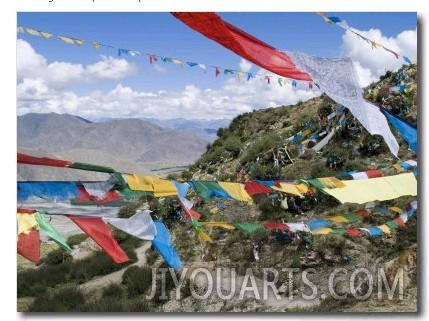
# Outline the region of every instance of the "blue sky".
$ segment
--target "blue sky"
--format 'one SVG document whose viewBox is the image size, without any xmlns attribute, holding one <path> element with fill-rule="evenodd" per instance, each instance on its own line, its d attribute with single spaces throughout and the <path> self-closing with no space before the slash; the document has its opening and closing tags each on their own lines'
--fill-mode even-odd
<svg viewBox="0 0 429 321">
<path fill-rule="evenodd" d="M 193 30 L 167 12 L 17 12 L 17 26 L 28 28 L 53 34 L 53 38 L 47 39 L 24 32 L 17 33 L 17 114 L 54 112 L 75 114 L 94 121 L 106 117 L 126 118 L 131 117 L 168 119 L 182 117 L 193 119 L 231 119 L 239 114 L 262 108 L 294 104 L 321 94 L 316 89 L 310 90 L 302 87 L 280 86 L 275 82 L 267 83 L 263 76 L 272 74 L 244 60 L 232 52 Z M 335 57 L 350 56 L 354 61 L 361 86 L 367 85 L 387 70 L 395 70 L 405 62 L 380 48 L 372 50 L 370 45 L 350 32 L 336 25 L 329 25 L 315 12 L 242 12 L 220 11 L 219 15 L 226 21 L 280 50 L 300 52 L 321 57 Z M 417 12 L 336 12 L 324 12 L 324 16 L 335 16 L 347 22 L 349 26 L 364 36 L 415 61 L 417 56 Z M 214 67 L 251 72 L 258 76 L 250 81 L 222 73 L 216 77 Z M 149 62 L 149 54 L 184 61 L 183 67 L 175 63 Z M 60 40 L 58 35 L 85 40 L 82 45 L 70 44 Z M 138 52 L 142 56 L 118 55 L 118 49 L 126 49 Z M 205 64 L 207 72 L 198 67 L 189 67 L 186 62 Z M 94 41 L 104 45 L 97 50 L 91 45 Z"/>
</svg>

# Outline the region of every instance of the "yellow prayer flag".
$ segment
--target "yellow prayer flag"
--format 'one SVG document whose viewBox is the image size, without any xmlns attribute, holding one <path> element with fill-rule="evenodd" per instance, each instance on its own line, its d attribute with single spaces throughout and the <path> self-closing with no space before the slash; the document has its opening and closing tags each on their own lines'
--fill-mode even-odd
<svg viewBox="0 0 429 321">
<path fill-rule="evenodd" d="M 381 225 L 377 227 L 380 228 L 384 233 L 389 234 L 391 233 L 391 231 L 389 227 L 385 224 Z"/>
<path fill-rule="evenodd" d="M 318 180 L 328 188 L 341 188 L 345 187 L 345 185 L 342 181 L 335 177 L 325 177 L 323 178 L 318 178 Z"/>
<path fill-rule="evenodd" d="M 158 178 L 151 184 L 153 184 L 154 196 L 158 197 L 169 196 L 178 195 L 178 191 L 174 184 L 169 180 L 165 179 Z"/>
<path fill-rule="evenodd" d="M 322 228 L 317 230 L 313 232 L 310 233 L 314 234 L 318 234 L 321 235 L 328 234 L 332 232 L 332 229 L 330 228 L 324 227 L 326 228 Z"/>
<path fill-rule="evenodd" d="M 53 35 L 49 33 L 43 32 L 41 32 L 41 35 L 46 39 L 50 39 Z"/>
<path fill-rule="evenodd" d="M 227 229 L 235 229 L 235 227 L 234 226 L 224 222 L 199 222 L 200 224 L 204 226 L 221 227 Z"/>
<path fill-rule="evenodd" d="M 70 38 L 62 36 L 58 36 L 58 38 L 67 43 L 74 44 L 74 40 Z"/>
<path fill-rule="evenodd" d="M 197 228 L 197 234 L 200 241 L 206 242 L 213 243 L 213 241 L 210 237 L 209 235 L 208 235 L 203 231 Z"/>
<path fill-rule="evenodd" d="M 24 29 L 28 32 L 26 33 L 32 34 L 30 35 L 40 36 L 40 32 L 36 30 L 28 28 Z"/>
<path fill-rule="evenodd" d="M 177 59 L 172 59 L 173 63 L 181 65 L 182 68 L 183 64 L 182 61 L 181 61 Z"/>
<path fill-rule="evenodd" d="M 241 78 L 244 74 L 244 72 L 240 71 L 239 70 L 237 74 L 238 80 L 241 80 Z"/>
<path fill-rule="evenodd" d="M 144 175 L 134 174 L 125 174 L 123 175 L 130 188 L 130 189 L 134 190 L 149 191 L 154 191 L 153 185 L 152 184 L 154 180 L 154 177 Z"/>
<path fill-rule="evenodd" d="M 280 182 L 280 187 L 275 186 L 271 186 L 272 189 L 275 190 L 283 192 L 287 194 L 302 196 L 301 192 L 297 187 L 297 185 L 293 184 L 284 183 Z"/>
<path fill-rule="evenodd" d="M 413 173 L 405 173 L 392 176 L 379 177 L 362 180 L 353 180 L 343 181 L 346 187 L 332 189 L 324 188 L 323 191 L 336 198 L 342 203 L 352 203 L 363 204 L 372 201 L 377 200 L 381 201 L 394 199 L 403 196 L 417 196 L 417 180 Z"/>
<path fill-rule="evenodd" d="M 394 206 L 392 207 L 387 208 L 389 209 L 400 214 L 402 214 L 403 210 L 401 208 Z"/>
<path fill-rule="evenodd" d="M 303 194 L 307 193 L 309 189 L 308 185 L 301 183 L 302 184 L 297 184 L 293 185 L 298 189 L 299 192 Z"/>
<path fill-rule="evenodd" d="M 17 213 L 18 227 L 18 235 L 22 233 L 27 234 L 32 230 L 30 229 L 36 228 L 39 226 L 37 221 L 36 218 L 35 212 L 33 213 Z"/>
<path fill-rule="evenodd" d="M 253 200 L 244 188 L 244 185 L 240 183 L 232 182 L 218 182 L 219 185 L 233 198 L 237 200 L 248 202 L 249 204 L 253 204 Z"/>
<path fill-rule="evenodd" d="M 331 217 L 327 217 L 327 219 L 332 221 L 335 222 L 348 222 L 348 220 L 343 216 L 335 216 Z"/>
</svg>

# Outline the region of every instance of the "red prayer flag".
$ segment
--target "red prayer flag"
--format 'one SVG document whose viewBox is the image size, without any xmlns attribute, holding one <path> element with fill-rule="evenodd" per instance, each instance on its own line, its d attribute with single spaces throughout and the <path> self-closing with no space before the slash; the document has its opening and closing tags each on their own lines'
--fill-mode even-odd
<svg viewBox="0 0 429 321">
<path fill-rule="evenodd" d="M 368 217 L 368 212 L 364 209 L 360 209 L 358 210 L 357 210 L 354 212 L 364 218 Z"/>
<path fill-rule="evenodd" d="M 190 208 L 188 208 L 183 205 L 182 204 L 183 211 L 184 209 L 185 214 L 189 220 L 192 217 L 198 220 L 201 218 L 201 214 Z"/>
<path fill-rule="evenodd" d="M 273 47 L 250 35 L 236 27 L 222 20 L 216 13 L 208 12 L 173 12 L 172 15 L 193 29 L 204 35 L 206 37 L 218 43 L 242 57 L 256 64 L 261 67 L 278 75 L 293 79 L 311 81 L 311 77 L 306 73 L 297 68 L 290 57 L 284 53 L 279 51 Z"/>
<path fill-rule="evenodd" d="M 401 217 L 398 217 L 393 220 L 398 224 L 399 227 L 403 227 L 405 226 L 404 222 Z"/>
<path fill-rule="evenodd" d="M 36 212 L 36 210 L 32 209 L 17 208 L 17 213 L 20 213 L 31 214 Z"/>
<path fill-rule="evenodd" d="M 100 204 L 117 201 L 121 200 L 121 197 L 118 192 L 114 190 L 110 190 L 106 192 L 105 196 L 101 199 L 96 198 L 98 197 L 92 196 L 85 190 L 84 186 L 78 185 L 78 189 L 80 193 L 76 198 L 76 202 L 92 201 L 96 203 Z"/>
<path fill-rule="evenodd" d="M 359 237 L 361 234 L 360 230 L 353 228 L 346 228 L 345 230 L 348 236 L 355 237 Z"/>
<path fill-rule="evenodd" d="M 109 228 L 105 222 L 101 218 L 97 217 L 89 217 L 67 216 L 75 223 L 90 237 L 110 256 L 115 263 L 123 263 L 129 261 L 130 259 L 124 251 L 120 247 L 118 243 L 114 238 Z"/>
<path fill-rule="evenodd" d="M 380 170 L 374 169 L 370 170 L 366 170 L 365 173 L 368 177 L 369 178 L 383 177 L 383 173 Z"/>
<path fill-rule="evenodd" d="M 290 230 L 289 226 L 285 223 L 271 222 L 266 222 L 261 224 L 269 230 L 279 229 L 280 230 Z"/>
<path fill-rule="evenodd" d="M 17 248 L 17 253 L 21 255 L 31 261 L 37 264 L 40 263 L 40 240 L 39 231 L 33 228 L 28 234 L 22 233 L 18 235 Z"/>
<path fill-rule="evenodd" d="M 69 161 L 60 160 L 46 157 L 35 157 L 20 153 L 17 153 L 17 162 L 18 164 L 39 165 L 57 167 L 67 167 L 69 166 L 73 163 Z"/>
<path fill-rule="evenodd" d="M 215 69 L 215 76 L 217 77 L 220 73 L 219 69 L 217 66 Z"/>
<path fill-rule="evenodd" d="M 246 192 L 251 196 L 255 195 L 256 194 L 263 194 L 267 195 L 271 193 L 272 189 L 271 189 L 267 186 L 254 181 L 244 182 Z"/>
</svg>

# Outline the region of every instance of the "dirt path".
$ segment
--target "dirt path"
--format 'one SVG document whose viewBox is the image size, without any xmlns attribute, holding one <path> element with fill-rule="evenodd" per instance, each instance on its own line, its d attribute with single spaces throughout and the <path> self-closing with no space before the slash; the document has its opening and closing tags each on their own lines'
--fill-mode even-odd
<svg viewBox="0 0 429 321">
<path fill-rule="evenodd" d="M 151 242 L 146 242 L 144 245 L 136 249 L 137 261 L 131 265 L 127 266 L 120 270 L 104 276 L 97 277 L 87 282 L 80 285 L 80 287 L 83 291 L 88 292 L 92 291 L 98 288 L 103 287 L 111 283 L 118 283 L 122 282 L 122 277 L 125 271 L 131 266 L 142 266 L 146 265 L 146 251 L 151 247 Z"/>
</svg>

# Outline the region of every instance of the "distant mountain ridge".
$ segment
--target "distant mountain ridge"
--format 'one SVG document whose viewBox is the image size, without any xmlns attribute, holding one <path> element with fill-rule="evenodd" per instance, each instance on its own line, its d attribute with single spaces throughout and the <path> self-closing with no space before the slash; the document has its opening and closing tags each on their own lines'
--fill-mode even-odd
<svg viewBox="0 0 429 321">
<path fill-rule="evenodd" d="M 73 158 L 74 151 L 81 159 L 69 159 L 73 161 L 81 161 L 82 157 L 93 160 L 93 164 L 112 166 L 103 162 L 103 159 L 114 159 L 118 162 L 135 163 L 155 162 L 164 163 L 191 164 L 202 155 L 206 148 L 208 141 L 190 132 L 172 130 L 163 128 L 141 119 L 120 119 L 104 122 L 92 122 L 75 115 L 51 113 L 46 114 L 30 113 L 17 117 L 17 143 L 18 149 L 28 148 L 32 150 L 46 151 L 47 156 L 55 154 L 66 154 Z"/>
<path fill-rule="evenodd" d="M 166 128 L 178 131 L 189 131 L 194 133 L 200 137 L 213 141 L 217 139 L 217 132 L 219 128 L 224 128 L 228 127 L 231 120 L 229 119 L 217 119 L 213 120 L 197 119 L 189 119 L 181 118 L 162 120 L 164 119 L 146 118 L 142 120 L 146 120 L 153 124 Z"/>
</svg>

